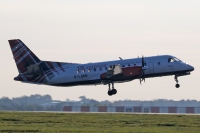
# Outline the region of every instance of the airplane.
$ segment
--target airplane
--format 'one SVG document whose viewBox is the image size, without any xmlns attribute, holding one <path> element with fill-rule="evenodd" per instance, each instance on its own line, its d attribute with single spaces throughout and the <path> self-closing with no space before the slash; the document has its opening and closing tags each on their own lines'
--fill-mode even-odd
<svg viewBox="0 0 200 133">
<path fill-rule="evenodd" d="M 134 80 L 139 79 L 140 85 L 143 80 L 145 83 L 145 78 L 168 76 L 174 75 L 176 83 L 175 87 L 179 89 L 178 78 L 179 76 L 183 76 L 190 75 L 190 72 L 194 70 L 194 67 L 182 61 L 174 56 L 168 55 L 163 55 L 137 58 L 127 59 L 123 59 L 119 56 L 119 60 L 100 62 L 83 64 L 79 63 L 75 63 L 46 61 L 41 60 L 19 39 L 8 40 L 19 74 L 19 75 L 13 79 L 16 81 L 20 81 L 24 83 L 30 83 L 34 84 L 56 86 L 65 87 L 83 85 L 108 85 L 108 96 L 116 95 L 117 91 L 114 86 L 114 83 L 121 83 L 128 82 Z"/>
</svg>

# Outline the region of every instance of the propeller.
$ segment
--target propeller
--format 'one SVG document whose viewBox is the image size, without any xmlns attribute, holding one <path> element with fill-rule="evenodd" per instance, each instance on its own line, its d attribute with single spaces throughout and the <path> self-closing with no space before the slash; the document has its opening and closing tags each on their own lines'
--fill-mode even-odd
<svg viewBox="0 0 200 133">
<path fill-rule="evenodd" d="M 146 67 L 145 64 L 144 57 L 142 55 L 142 75 L 140 77 L 140 85 L 143 80 L 145 83 L 145 70 L 147 69 L 147 65 Z"/>
</svg>

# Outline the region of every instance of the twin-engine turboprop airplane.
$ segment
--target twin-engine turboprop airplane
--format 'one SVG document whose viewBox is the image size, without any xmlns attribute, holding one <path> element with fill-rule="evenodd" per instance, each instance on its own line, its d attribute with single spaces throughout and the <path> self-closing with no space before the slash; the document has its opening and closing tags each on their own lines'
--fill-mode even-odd
<svg viewBox="0 0 200 133">
<path fill-rule="evenodd" d="M 139 79 L 140 83 L 145 80 L 145 78 L 165 76 L 174 75 L 176 83 L 176 87 L 179 88 L 180 86 L 178 83 L 178 77 L 181 76 L 190 75 L 190 72 L 194 70 L 192 66 L 183 62 L 177 58 L 173 56 L 169 55 L 156 56 L 128 59 L 124 60 L 120 58 L 120 60 L 102 62 L 82 64 L 72 63 L 67 63 L 47 61 L 43 61 L 38 58 L 22 41 L 18 39 L 10 40 L 9 39 L 9 43 L 17 66 L 19 74 L 14 80 L 29 83 L 49 85 L 56 86 L 61 86 L 65 87 L 69 86 L 86 85 L 97 85 L 101 84 L 109 86 L 108 92 L 109 96 L 113 95 L 117 93 L 117 91 L 114 87 L 114 83 L 119 83 L 131 81 L 135 79 Z M 112 84 L 112 89 L 110 86 Z"/>
</svg>

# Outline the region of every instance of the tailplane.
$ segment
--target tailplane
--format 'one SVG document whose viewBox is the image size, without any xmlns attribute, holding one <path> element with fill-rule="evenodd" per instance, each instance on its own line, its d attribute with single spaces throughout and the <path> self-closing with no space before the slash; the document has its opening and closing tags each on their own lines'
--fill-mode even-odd
<svg viewBox="0 0 200 133">
<path fill-rule="evenodd" d="M 45 83 L 55 77 L 55 74 L 59 74 L 66 71 L 65 70 L 68 68 L 68 65 L 74 65 L 69 63 L 54 62 L 46 61 L 42 61 L 25 45 L 21 40 L 17 39 L 12 39 L 14 40 L 8 40 L 8 41 L 10 45 L 11 49 L 19 74 L 18 76 L 14 78 L 14 80 L 19 81 L 31 83 L 35 83 L 39 84 L 41 83 Z"/>
<path fill-rule="evenodd" d="M 63 72 L 65 72 L 68 67 L 68 65 L 74 65 L 71 63 L 54 62 L 50 61 L 42 61 L 25 45 L 21 40 L 17 39 L 12 39 L 14 40 L 8 40 L 11 50 L 13 54 L 13 57 L 17 66 L 17 67 L 19 74 L 18 76 L 14 78 L 14 80 L 19 81 L 31 83 L 35 83 L 39 84 L 41 83 L 45 84 L 48 81 L 55 77 L 55 74 L 59 74 L 58 75 Z"/>
<path fill-rule="evenodd" d="M 13 40 L 8 40 L 8 41 L 10 45 L 11 50 L 13 54 L 13 57 L 15 61 L 19 74 L 18 76 L 14 78 L 14 80 L 19 81 L 31 83 L 39 83 L 46 82 L 46 76 L 40 66 L 39 66 L 41 63 L 40 59 L 20 40 L 19 39 L 15 39 Z"/>
</svg>

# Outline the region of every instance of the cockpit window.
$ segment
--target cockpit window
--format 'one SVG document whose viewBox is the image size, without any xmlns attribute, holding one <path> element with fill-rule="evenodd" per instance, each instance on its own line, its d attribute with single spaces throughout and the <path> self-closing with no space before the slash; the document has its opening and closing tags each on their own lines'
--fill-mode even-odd
<svg viewBox="0 0 200 133">
<path fill-rule="evenodd" d="M 168 58 L 168 62 L 172 62 L 173 61 L 172 58 Z"/>
<path fill-rule="evenodd" d="M 179 59 L 175 57 L 176 58 L 173 58 L 175 61 L 180 62 L 182 61 L 180 60 Z"/>
<path fill-rule="evenodd" d="M 182 61 L 175 57 L 170 57 L 172 58 L 168 58 L 168 62 L 170 63 L 171 62 L 182 62 Z"/>
</svg>

